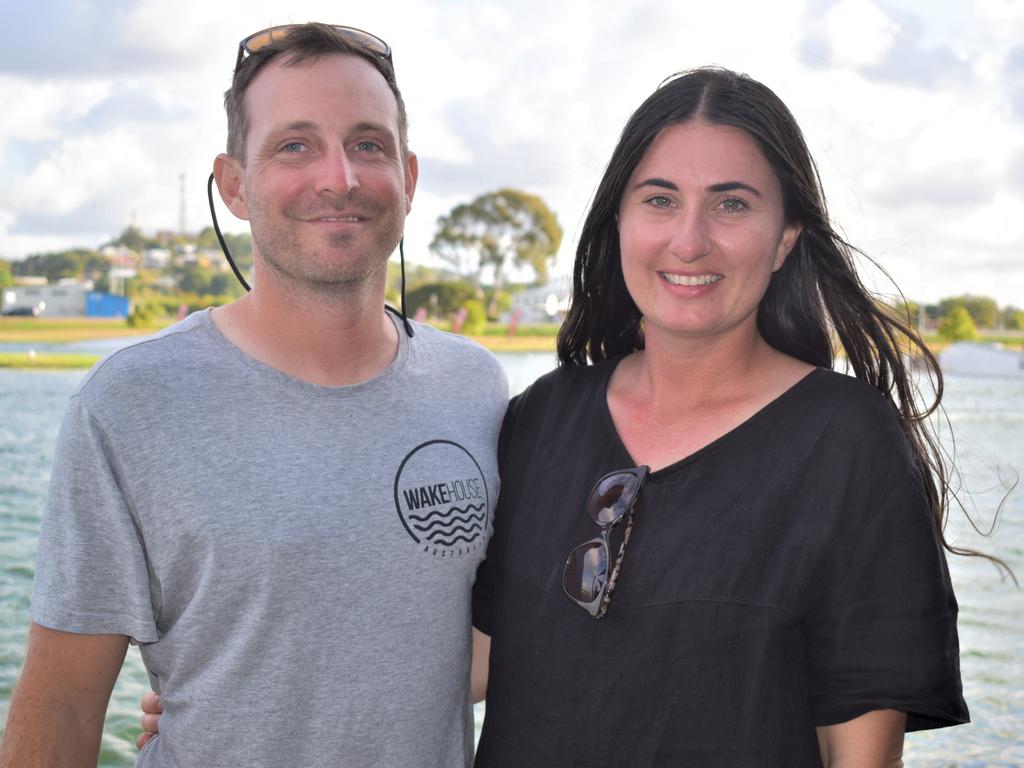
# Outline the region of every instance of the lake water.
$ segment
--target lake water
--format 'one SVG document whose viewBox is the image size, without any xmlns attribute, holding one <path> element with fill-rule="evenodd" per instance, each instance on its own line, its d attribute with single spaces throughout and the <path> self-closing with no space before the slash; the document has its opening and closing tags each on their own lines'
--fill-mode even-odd
<svg viewBox="0 0 1024 768">
<path fill-rule="evenodd" d="M 973 722 L 967 726 L 908 735 L 905 760 L 908 766 L 980 768 L 1024 765 L 1024 593 L 1000 577 L 991 564 L 977 559 L 952 558 L 951 569 L 961 609 L 960 628 L 962 675 Z M 65 402 L 84 373 L 0 370 L 0 722 L 4 721 L 11 691 L 23 659 L 36 539 L 47 487 L 53 448 Z M 1006 488 L 1024 469 L 1024 381 L 947 378 L 946 412 L 956 437 L 955 445 L 966 491 L 961 497 L 979 518 L 988 521 L 1006 494 Z M 149 685 L 136 648 L 132 648 L 114 692 L 103 739 L 100 765 L 109 768 L 133 765 L 138 718 L 137 701 Z M 991 539 L 982 539 L 955 514 L 948 531 L 951 542 L 997 552 L 1024 578 L 1024 486 L 1005 498 L 999 529 Z M 549 354 L 499 355 L 515 393 L 555 363 Z M 75 345 L 75 352 L 109 352 L 124 342 Z M 947 446 L 949 430 L 942 429 Z"/>
</svg>

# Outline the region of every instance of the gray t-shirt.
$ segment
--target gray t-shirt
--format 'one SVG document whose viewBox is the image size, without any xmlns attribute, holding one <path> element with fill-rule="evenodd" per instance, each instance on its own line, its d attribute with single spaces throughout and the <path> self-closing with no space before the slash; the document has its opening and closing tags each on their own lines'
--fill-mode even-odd
<svg viewBox="0 0 1024 768">
<path fill-rule="evenodd" d="M 75 633 L 127 635 L 141 646 L 142 657 L 165 709 L 160 732 L 140 753 L 138 766 L 465 766 L 472 757 L 472 713 L 468 690 L 470 590 L 490 534 L 498 481 L 494 446 L 508 396 L 505 377 L 494 357 L 470 342 L 418 324 L 412 340 L 401 332 L 394 362 L 374 379 L 354 386 L 322 387 L 296 380 L 245 355 L 220 334 L 205 311 L 115 354 L 92 370 L 73 396 L 62 427 L 41 535 L 31 613 L 39 625 Z"/>
</svg>

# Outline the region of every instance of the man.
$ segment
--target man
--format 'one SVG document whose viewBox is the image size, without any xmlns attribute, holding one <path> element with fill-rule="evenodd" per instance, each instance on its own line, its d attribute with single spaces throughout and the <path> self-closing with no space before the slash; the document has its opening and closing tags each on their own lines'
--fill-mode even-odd
<svg viewBox="0 0 1024 768">
<path fill-rule="evenodd" d="M 95 766 L 106 705 L 129 642 L 137 643 L 165 711 L 159 733 L 140 752 L 139 766 L 464 766 L 470 759 L 472 736 L 468 682 L 470 586 L 486 545 L 497 487 L 495 445 L 508 393 L 495 359 L 472 344 L 422 326 L 407 326 L 382 309 L 387 259 L 399 242 L 417 181 L 417 161 L 406 145 L 406 119 L 386 43 L 358 30 L 309 23 L 267 30 L 244 40 L 228 95 L 229 148 L 213 164 L 220 195 L 234 214 L 250 221 L 254 246 L 254 289 L 234 304 L 194 316 L 101 362 L 71 399 L 60 437 L 40 543 L 27 660 L 12 701 L 0 766 Z"/>
</svg>

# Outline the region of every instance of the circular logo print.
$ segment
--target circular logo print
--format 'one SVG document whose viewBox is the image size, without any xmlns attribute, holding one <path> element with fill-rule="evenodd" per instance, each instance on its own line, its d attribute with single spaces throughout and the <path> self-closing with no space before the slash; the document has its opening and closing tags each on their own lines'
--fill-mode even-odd
<svg viewBox="0 0 1024 768">
<path fill-rule="evenodd" d="M 400 466 L 395 479 L 394 494 L 397 511 L 404 527 L 411 537 L 425 552 L 437 557 L 455 557 L 479 550 L 484 541 L 488 512 L 488 495 L 485 478 L 476 460 L 465 448 L 451 441 L 434 440 L 421 444 L 408 454 Z"/>
</svg>

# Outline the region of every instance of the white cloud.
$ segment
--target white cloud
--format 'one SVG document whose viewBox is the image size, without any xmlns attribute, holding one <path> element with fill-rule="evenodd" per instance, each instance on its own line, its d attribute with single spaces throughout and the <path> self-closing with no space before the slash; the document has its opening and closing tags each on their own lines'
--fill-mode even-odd
<svg viewBox="0 0 1024 768">
<path fill-rule="evenodd" d="M 827 12 L 823 20 L 823 27 L 832 51 L 834 63 L 839 66 L 864 67 L 879 64 L 892 47 L 899 30 L 899 26 L 875 4 L 869 0 L 842 0 Z"/>
<path fill-rule="evenodd" d="M 0 247 L 0 255 L 15 256 L 56 247 L 94 246 L 135 219 L 145 230 L 177 226 L 179 173 L 187 174 L 187 226 L 196 230 L 208 222 L 204 185 L 215 154 L 223 148 L 225 124 L 221 100 L 241 36 L 273 24 L 323 19 L 373 30 L 391 43 L 410 118 L 411 142 L 423 161 L 420 186 L 406 231 L 410 258 L 425 254 L 438 215 L 486 190 L 513 183 L 540 195 L 555 209 L 566 232 L 559 270 L 569 269 L 581 218 L 627 116 L 669 73 L 712 62 L 747 72 L 774 88 L 796 115 L 820 164 L 833 212 L 855 242 L 889 262 L 909 295 L 951 293 L 973 278 L 960 272 L 967 251 L 980 263 L 1008 260 L 998 297 L 1024 305 L 1024 277 L 1008 263 L 1024 236 L 1010 224 L 1024 194 L 1018 157 L 1024 156 L 1020 126 L 1008 94 L 1007 56 L 1024 36 L 1019 0 L 980 0 L 976 6 L 960 3 L 953 17 L 940 3 L 916 17 L 914 3 L 899 0 L 693 4 L 664 0 L 588 2 L 417 0 L 340 8 L 333 0 L 297 0 L 284 9 L 276 0 L 192 1 L 115 0 L 75 5 L 74 23 L 50 25 L 52 36 L 0 56 Z M 60 7 L 54 0 L 16 11 L 35 30 Z M 807 57 L 809 40 L 828 55 Z M 224 212 L 226 230 L 243 229 Z M 926 247 L 930 269 L 917 266 Z M 943 274 L 959 275 L 943 287 Z"/>
<path fill-rule="evenodd" d="M 44 141 L 60 137 L 68 124 L 85 115 L 111 93 L 112 85 L 109 81 L 89 80 L 70 83 L 55 80 L 33 81 L 0 73 L 0 91 L 3 95 L 3 104 L 0 110 L 0 150 L 11 139 L 32 142 Z"/>
</svg>

